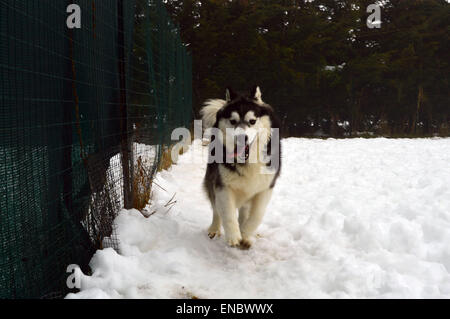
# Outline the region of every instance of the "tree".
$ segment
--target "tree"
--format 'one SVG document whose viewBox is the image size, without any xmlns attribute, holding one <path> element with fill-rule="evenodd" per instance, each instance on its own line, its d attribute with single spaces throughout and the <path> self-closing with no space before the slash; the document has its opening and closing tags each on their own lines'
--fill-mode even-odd
<svg viewBox="0 0 450 319">
<path fill-rule="evenodd" d="M 366 9 L 373 0 L 212 0 L 208 1 L 180 0 L 167 0 L 167 7 L 173 18 L 180 25 L 182 38 L 192 52 L 194 60 L 194 101 L 197 112 L 205 98 L 222 97 L 225 86 L 246 89 L 256 83 L 262 87 L 264 98 L 276 107 L 281 115 L 284 133 L 291 135 L 309 135 L 319 130 L 334 136 L 367 131 L 384 134 L 430 134 L 438 132 L 441 126 L 449 126 L 450 112 L 448 97 L 449 75 L 450 4 L 443 0 L 381 1 L 382 9 L 382 27 L 369 30 L 366 25 L 367 14 Z"/>
</svg>

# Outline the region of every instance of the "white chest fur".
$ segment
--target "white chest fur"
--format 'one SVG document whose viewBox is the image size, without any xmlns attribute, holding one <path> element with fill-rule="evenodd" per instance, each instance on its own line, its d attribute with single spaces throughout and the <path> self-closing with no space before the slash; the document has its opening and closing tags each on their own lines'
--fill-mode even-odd
<svg viewBox="0 0 450 319">
<path fill-rule="evenodd" d="M 265 164 L 259 163 L 251 163 L 244 165 L 237 165 L 236 172 L 228 169 L 222 165 L 219 165 L 219 170 L 222 182 L 228 188 L 233 191 L 236 201 L 236 205 L 238 208 L 256 194 L 269 188 L 273 180 L 275 172 L 270 171 L 267 169 Z"/>
</svg>

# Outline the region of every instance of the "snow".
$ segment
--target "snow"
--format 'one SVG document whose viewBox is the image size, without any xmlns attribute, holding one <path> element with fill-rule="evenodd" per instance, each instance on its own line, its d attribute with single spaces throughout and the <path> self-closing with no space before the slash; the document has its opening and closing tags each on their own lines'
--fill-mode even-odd
<svg viewBox="0 0 450 319">
<path fill-rule="evenodd" d="M 344 61 L 342 64 L 338 65 L 326 65 L 324 68 L 324 70 L 328 71 L 332 71 L 341 70 L 345 67 L 346 63 Z"/>
<path fill-rule="evenodd" d="M 361 139 L 328 140 L 289 138 L 282 140 L 283 163 L 281 175 L 254 244 L 250 250 L 241 250 L 226 246 L 223 237 L 209 239 L 206 232 L 213 215 L 201 185 L 206 163 L 206 148 L 196 139 L 189 151 L 181 156 L 178 164 L 167 171 L 158 173 L 156 181 L 162 188 L 154 186 L 154 200 L 148 211 L 157 211 L 147 219 L 137 210 L 123 210 L 116 219 L 117 233 L 120 240 L 120 254 L 109 248 L 97 251 L 90 263 L 93 272 L 91 276 L 82 275 L 80 293 L 70 294 L 66 298 L 220 298 L 450 298 L 450 139 Z M 174 206 L 166 205 L 175 193 Z"/>
</svg>

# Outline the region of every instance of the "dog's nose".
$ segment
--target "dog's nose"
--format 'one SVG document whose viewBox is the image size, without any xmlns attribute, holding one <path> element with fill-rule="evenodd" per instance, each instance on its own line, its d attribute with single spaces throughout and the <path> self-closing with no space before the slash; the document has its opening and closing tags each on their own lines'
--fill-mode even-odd
<svg viewBox="0 0 450 319">
<path fill-rule="evenodd" d="M 245 134 L 238 134 L 240 135 L 236 135 L 236 144 L 239 145 L 247 145 L 248 143 L 248 136 Z"/>
</svg>

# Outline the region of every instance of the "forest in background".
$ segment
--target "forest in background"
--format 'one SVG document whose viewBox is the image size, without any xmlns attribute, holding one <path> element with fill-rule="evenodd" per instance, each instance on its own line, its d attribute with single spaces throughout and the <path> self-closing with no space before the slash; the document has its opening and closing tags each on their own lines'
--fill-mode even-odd
<svg viewBox="0 0 450 319">
<path fill-rule="evenodd" d="M 370 29 L 367 25 L 367 7 L 375 1 L 356 0 L 221 0 L 165 0 L 165 4 L 174 22 L 179 25 L 182 39 L 193 55 L 193 86 L 194 110 L 197 114 L 204 100 L 210 98 L 223 98 L 226 85 L 238 90 L 246 90 L 256 83 L 261 86 L 264 100 L 276 108 L 282 121 L 283 136 L 354 136 L 365 134 L 392 136 L 426 136 L 435 135 L 448 136 L 450 132 L 449 77 L 450 27 L 450 5 L 444 0 L 415 0 L 381 1 L 381 27 Z"/>
</svg>

